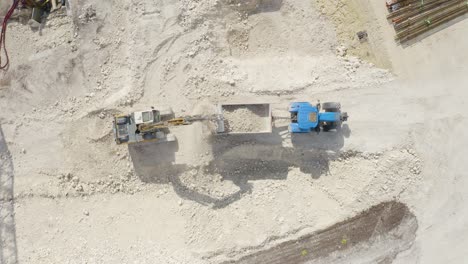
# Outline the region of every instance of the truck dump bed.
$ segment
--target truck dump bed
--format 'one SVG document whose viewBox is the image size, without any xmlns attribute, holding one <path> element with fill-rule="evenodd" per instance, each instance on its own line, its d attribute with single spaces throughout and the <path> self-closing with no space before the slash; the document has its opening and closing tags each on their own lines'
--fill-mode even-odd
<svg viewBox="0 0 468 264">
<path fill-rule="evenodd" d="M 218 121 L 218 133 L 223 134 L 247 134 L 268 133 L 272 133 L 272 121 L 271 108 L 270 104 L 262 103 L 253 103 L 251 104 L 240 103 L 236 104 L 218 104 L 218 112 L 222 117 L 222 119 Z"/>
</svg>

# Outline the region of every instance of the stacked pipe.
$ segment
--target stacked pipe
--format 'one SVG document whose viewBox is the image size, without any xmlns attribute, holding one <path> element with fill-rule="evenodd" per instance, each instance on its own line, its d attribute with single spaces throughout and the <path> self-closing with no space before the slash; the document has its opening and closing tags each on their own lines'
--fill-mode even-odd
<svg viewBox="0 0 468 264">
<path fill-rule="evenodd" d="M 386 17 L 393 23 L 396 33 L 395 39 L 398 41 L 404 42 L 414 38 L 457 17 L 461 16 L 468 13 L 468 0 L 387 0 L 387 6 L 389 13 Z"/>
</svg>

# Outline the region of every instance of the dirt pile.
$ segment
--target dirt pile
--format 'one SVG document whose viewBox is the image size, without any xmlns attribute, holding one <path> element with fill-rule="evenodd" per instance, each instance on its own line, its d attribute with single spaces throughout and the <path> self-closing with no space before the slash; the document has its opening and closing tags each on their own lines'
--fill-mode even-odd
<svg viewBox="0 0 468 264">
<path fill-rule="evenodd" d="M 225 125 L 226 132 L 231 133 L 252 133 L 265 132 L 269 130 L 269 105 L 229 105 L 223 107 L 223 114 Z"/>
</svg>

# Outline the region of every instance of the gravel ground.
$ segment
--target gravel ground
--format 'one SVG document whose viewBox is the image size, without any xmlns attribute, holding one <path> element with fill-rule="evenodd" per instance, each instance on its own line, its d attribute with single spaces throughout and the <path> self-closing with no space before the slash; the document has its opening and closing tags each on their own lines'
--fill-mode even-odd
<svg viewBox="0 0 468 264">
<path fill-rule="evenodd" d="M 33 31 L 26 25 L 11 21 L 6 36 L 12 68 L 0 74 L 0 103 L 1 205 L 0 236 L 2 243 L 1 263 L 154 263 L 155 259 L 162 263 L 219 263 L 239 260 L 246 256 L 259 256 L 271 249 L 305 237 L 315 237 L 321 229 L 331 233 L 352 217 L 380 210 L 389 202 L 405 212 L 417 226 L 396 219 L 394 231 L 350 241 L 350 248 L 307 260 L 334 263 L 369 263 L 374 260 L 398 263 L 462 263 L 466 258 L 468 212 L 465 205 L 467 182 L 465 157 L 468 143 L 465 133 L 468 117 L 461 107 L 466 104 L 468 20 L 460 20 L 407 46 L 394 44 L 392 28 L 386 23 L 384 2 L 375 1 L 234 1 L 214 0 L 192 1 L 86 1 L 73 2 L 71 16 L 63 12 L 52 13 L 41 31 Z M 350 116 L 349 122 L 337 133 L 289 135 L 286 127 L 278 126 L 268 135 L 212 136 L 209 124 L 200 123 L 172 129 L 178 140 L 169 145 L 119 146 L 114 143 L 111 128 L 113 114 L 170 106 L 179 115 L 208 114 L 218 102 L 237 102 L 246 98 L 271 103 L 273 112 L 283 113 L 291 101 L 338 101 Z M 355 33 L 364 29 L 370 34 L 368 43 L 355 42 Z M 342 245 L 342 235 L 334 234 L 341 239 L 324 240 L 332 250 Z M 409 227 L 416 237 L 394 238 Z M 258 129 L 243 123 L 241 130 Z M 367 3 L 365 13 L 358 8 Z"/>
</svg>

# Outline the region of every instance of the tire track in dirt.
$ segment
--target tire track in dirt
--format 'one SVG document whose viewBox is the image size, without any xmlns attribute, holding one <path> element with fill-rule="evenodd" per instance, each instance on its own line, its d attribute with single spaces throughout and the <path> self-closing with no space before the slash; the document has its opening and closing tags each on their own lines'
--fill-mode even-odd
<svg viewBox="0 0 468 264">
<path fill-rule="evenodd" d="M 357 257 L 363 251 L 371 250 L 376 244 L 385 245 L 385 249 L 378 252 L 369 263 L 378 263 L 384 261 L 392 260 L 398 253 L 408 248 L 414 240 L 417 227 L 417 222 L 415 217 L 409 210 L 405 204 L 395 201 L 390 201 L 379 204 L 351 218 L 320 231 L 301 237 L 298 239 L 285 242 L 266 250 L 259 251 L 236 260 L 225 262 L 223 264 L 232 263 L 240 263 L 245 264 L 258 263 L 330 263 L 339 260 L 344 261 L 341 257 L 346 256 L 346 263 L 352 263 L 353 255 Z M 361 246 L 368 243 L 370 246 Z"/>
</svg>

